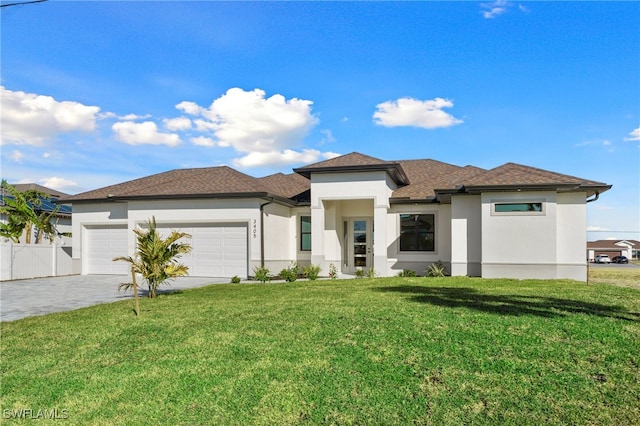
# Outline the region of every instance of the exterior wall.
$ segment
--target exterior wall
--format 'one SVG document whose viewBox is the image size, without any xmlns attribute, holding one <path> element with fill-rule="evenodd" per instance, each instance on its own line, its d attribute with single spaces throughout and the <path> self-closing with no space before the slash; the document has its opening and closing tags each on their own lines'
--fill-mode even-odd
<svg viewBox="0 0 640 426">
<path fill-rule="evenodd" d="M 451 205 L 445 204 L 414 204 L 401 205 L 394 204 L 389 211 L 387 218 L 387 250 L 388 276 L 396 275 L 404 269 L 413 269 L 420 275 L 433 263 L 440 261 L 445 265 L 446 269 L 450 271 L 451 257 Z M 417 214 L 435 214 L 435 252 L 401 252 L 399 248 L 400 228 L 400 217 L 402 213 Z"/>
<path fill-rule="evenodd" d="M 296 247 L 297 236 L 296 223 L 296 217 L 291 211 L 289 207 L 276 204 L 270 204 L 264 207 L 264 247 L 265 251 L 264 258 L 265 266 L 270 270 L 272 274 L 276 274 L 284 268 L 288 267 L 297 258 Z M 259 258 L 257 263 L 251 262 L 249 274 L 253 275 L 253 268 L 260 265 Z M 260 245 L 259 236 L 256 244 Z"/>
<path fill-rule="evenodd" d="M 588 268 L 587 267 L 587 262 L 584 256 L 587 244 L 587 236 L 586 232 L 587 226 L 586 193 L 564 193 L 557 195 L 557 262 L 558 268 L 556 277 L 561 278 L 568 278 L 583 281 L 587 281 Z"/>
<path fill-rule="evenodd" d="M 558 194 L 554 192 L 544 192 L 522 192 L 488 193 L 482 194 L 482 276 L 489 278 L 533 278 L 542 279 L 567 278 L 586 281 L 586 263 L 584 257 L 586 245 L 586 193 Z M 491 210 L 494 202 L 543 202 L 543 212 L 526 212 L 518 214 L 496 214 Z"/>
<path fill-rule="evenodd" d="M 466 195 L 462 196 L 453 196 L 451 200 L 451 276 L 481 276 L 482 248 L 481 215 L 481 197 L 478 195 Z"/>
<path fill-rule="evenodd" d="M 292 250 L 295 254 L 294 257 L 299 266 L 308 266 L 311 262 L 311 251 L 301 251 L 301 238 L 300 234 L 301 224 L 301 216 L 311 216 L 311 211 L 309 207 L 291 208 L 290 233 L 291 237 L 290 239 L 293 245 Z M 328 270 L 323 270 L 320 274 L 326 274 Z"/>
<path fill-rule="evenodd" d="M 342 228 L 342 217 L 366 217 L 374 219 L 375 227 L 374 233 L 376 241 L 387 241 L 387 230 L 384 214 L 389 208 L 389 199 L 396 185 L 385 171 L 372 171 L 370 172 L 321 174 L 312 174 L 311 179 L 311 204 L 310 208 L 312 220 L 312 251 L 310 260 L 312 264 L 320 265 L 323 271 L 328 271 L 331 262 L 340 270 L 343 266 L 341 261 L 342 257 L 340 232 Z M 385 245 L 379 243 L 373 245 L 373 267 L 380 276 L 387 276 L 387 255 Z"/>
<path fill-rule="evenodd" d="M 73 256 L 75 273 L 83 273 L 87 268 L 82 264 L 83 238 L 87 226 L 103 225 L 125 225 L 131 231 L 139 225 L 144 223 L 153 216 L 159 225 L 163 223 L 207 224 L 242 223 L 248 226 L 249 274 L 261 263 L 261 250 L 260 239 L 261 233 L 260 204 L 264 204 L 266 200 L 250 199 L 239 199 L 237 200 L 169 200 L 133 201 L 126 203 L 112 203 L 78 204 L 74 205 L 73 228 Z M 264 226 L 265 230 L 265 266 L 276 269 L 281 264 L 287 265 L 295 259 L 294 238 L 291 232 L 295 229 L 289 208 L 275 204 L 265 206 Z M 134 254 L 136 242 L 134 232 L 129 232 L 128 247 L 129 255 Z"/>
<path fill-rule="evenodd" d="M 86 226 L 99 225 L 127 225 L 128 214 L 127 207 L 127 203 L 98 203 L 94 204 L 74 204 L 73 209 L 74 212 L 72 226 L 72 272 L 75 274 L 83 274 L 86 268 L 83 265 L 83 242 L 86 231 Z"/>
</svg>

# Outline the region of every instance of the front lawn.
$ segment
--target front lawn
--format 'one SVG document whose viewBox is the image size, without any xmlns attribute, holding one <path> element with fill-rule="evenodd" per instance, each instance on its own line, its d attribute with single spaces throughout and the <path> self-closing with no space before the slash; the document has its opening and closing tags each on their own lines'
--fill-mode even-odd
<svg viewBox="0 0 640 426">
<path fill-rule="evenodd" d="M 572 424 L 623 425 L 640 424 L 640 292 L 636 289 L 562 281 L 522 281 L 461 278 L 382 278 L 261 285 L 257 284 L 217 285 L 141 300 L 142 317 L 135 319 L 132 300 L 1 324 L 1 404 L 4 425 L 20 413 L 50 415 L 55 409 L 67 424 L 257 424 L 272 425 L 305 424 L 561 425 Z"/>
</svg>

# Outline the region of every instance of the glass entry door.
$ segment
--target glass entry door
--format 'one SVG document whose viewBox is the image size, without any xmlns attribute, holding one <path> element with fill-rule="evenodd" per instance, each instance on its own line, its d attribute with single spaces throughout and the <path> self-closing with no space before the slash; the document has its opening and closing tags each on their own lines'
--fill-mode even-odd
<svg viewBox="0 0 640 426">
<path fill-rule="evenodd" d="M 372 267 L 373 238 L 372 227 L 372 220 L 369 218 L 353 218 L 348 221 L 349 225 L 349 231 L 347 234 L 349 249 L 347 265 L 353 274 L 357 269 L 361 269 L 365 271 Z"/>
</svg>

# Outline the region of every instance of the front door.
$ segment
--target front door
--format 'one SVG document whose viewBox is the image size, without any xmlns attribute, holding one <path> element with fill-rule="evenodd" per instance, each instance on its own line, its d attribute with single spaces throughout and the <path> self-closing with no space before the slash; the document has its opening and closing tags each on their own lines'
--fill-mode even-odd
<svg viewBox="0 0 640 426">
<path fill-rule="evenodd" d="M 373 238 L 372 225 L 373 222 L 371 218 L 352 218 L 345 222 L 348 226 L 347 238 L 348 250 L 346 262 L 347 269 L 352 273 L 359 269 L 366 271 L 372 267 Z"/>
</svg>

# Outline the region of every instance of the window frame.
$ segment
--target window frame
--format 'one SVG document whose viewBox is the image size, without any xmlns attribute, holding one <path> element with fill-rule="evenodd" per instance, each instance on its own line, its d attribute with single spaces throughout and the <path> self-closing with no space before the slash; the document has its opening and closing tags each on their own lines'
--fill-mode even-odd
<svg viewBox="0 0 640 426">
<path fill-rule="evenodd" d="M 401 253 L 411 254 L 420 253 L 428 253 L 433 254 L 437 253 L 437 214 L 434 212 L 400 212 L 398 215 L 398 252 Z M 402 230 L 403 232 L 402 219 L 403 216 L 431 216 L 433 229 L 431 230 L 427 230 L 427 234 L 431 234 L 432 238 L 433 244 L 431 249 L 423 250 L 417 248 L 414 250 L 403 249 L 402 244 Z M 420 234 L 418 230 L 418 226 L 416 224 L 415 232 L 413 236 L 415 239 L 415 246 L 419 247 L 418 237 Z"/>
<path fill-rule="evenodd" d="M 312 248 L 312 228 L 311 215 L 300 215 L 299 218 L 300 218 L 299 222 L 300 240 L 299 246 L 298 248 L 300 252 L 311 252 Z M 305 235 L 309 235 L 309 248 L 304 248 L 303 246 L 305 239 L 302 237 Z M 303 227 L 305 222 L 304 219 L 308 217 L 309 230 L 304 232 Z"/>
<path fill-rule="evenodd" d="M 521 200 L 491 200 L 491 216 L 546 216 L 546 200 L 540 199 L 523 199 Z M 540 211 L 523 210 L 503 211 L 497 211 L 497 206 L 510 205 L 525 205 L 528 204 L 540 204 Z"/>
</svg>

